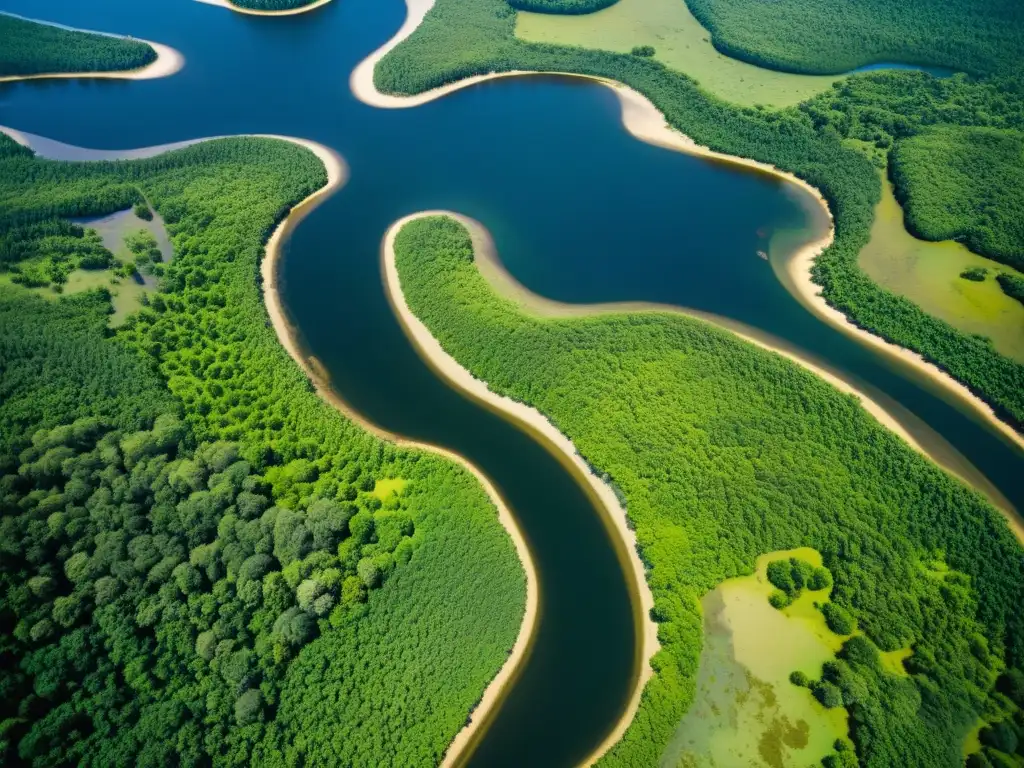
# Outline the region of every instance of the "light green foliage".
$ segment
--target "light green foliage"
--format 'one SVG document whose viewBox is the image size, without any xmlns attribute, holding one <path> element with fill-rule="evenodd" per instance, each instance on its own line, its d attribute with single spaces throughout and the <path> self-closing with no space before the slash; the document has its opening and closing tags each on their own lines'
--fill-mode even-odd
<svg viewBox="0 0 1024 768">
<path fill-rule="evenodd" d="M 796 174 L 822 191 L 835 218 L 835 243 L 816 260 L 813 274 L 826 299 L 861 327 L 921 354 L 986 399 L 1000 416 L 1016 427 L 1024 423 L 1024 366 L 997 353 L 988 340 L 963 333 L 928 314 L 906 298 L 878 288 L 857 265 L 857 253 L 868 241 L 875 207 L 881 196 L 876 164 L 843 138 L 867 125 L 884 142 L 887 128 L 908 127 L 949 120 L 964 124 L 1012 127 L 1024 113 L 1011 81 L 970 81 L 957 76 L 949 83 L 914 71 L 855 76 L 809 103 L 815 108 L 774 112 L 730 106 L 702 92 L 692 80 L 649 58 L 592 50 L 525 43 L 514 38 L 515 18 L 504 0 L 438 0 L 417 31 L 380 61 L 373 74 L 377 88 L 389 93 L 417 93 L 472 75 L 515 70 L 557 71 L 595 75 L 621 81 L 648 97 L 665 114 L 668 124 L 713 150 L 763 161 Z"/>
<path fill-rule="evenodd" d="M 797 366 L 701 322 L 681 316 L 651 313 L 556 320 L 525 316 L 514 303 L 497 298 L 475 267 L 469 234 L 455 221 L 437 216 L 408 223 L 395 240 L 398 268 L 407 302 L 451 355 L 496 391 L 536 407 L 572 439 L 588 462 L 610 477 L 625 495 L 654 593 L 661 648 L 639 712 L 625 739 L 605 758 L 609 765 L 654 764 L 693 696 L 702 632 L 699 598 L 724 579 L 749 571 L 759 553 L 802 545 L 818 548 L 832 577 L 831 604 L 856 610 L 868 655 L 913 645 L 916 676 L 913 681 L 858 668 L 849 680 L 826 679 L 841 690 L 877 686 L 879 695 L 851 713 L 866 766 L 958 765 L 961 750 L 949 724 L 968 725 L 987 702 L 1002 658 L 1018 669 L 1024 660 L 1024 605 L 1016 598 L 1024 582 L 1024 554 L 998 513 L 979 496 L 937 469 L 867 415 L 858 403 Z M 772 569 L 784 586 L 824 579 L 807 564 L 782 561 Z M 916 565 L 921 554 L 939 549 L 957 573 L 938 580 Z M 984 635 L 992 654 L 984 662 L 971 651 L 971 635 Z M 959 664 L 936 664 L 933 659 L 963 659 Z"/>
<path fill-rule="evenodd" d="M 981 74 L 1016 68 L 1024 57 L 1024 33 L 1018 4 L 1013 0 L 841 0 L 829 3 L 801 0 L 686 0 L 693 13 L 711 33 L 715 46 L 726 54 L 769 68 L 808 73 L 841 73 L 868 64 L 893 61 L 946 67 Z"/>
<path fill-rule="evenodd" d="M 926 131 L 898 143 L 892 153 L 891 169 L 897 196 L 904 208 L 908 229 L 917 236 L 929 240 L 959 239 L 974 251 L 1024 271 L 1024 134 L 992 128 L 943 127 Z"/>
<path fill-rule="evenodd" d="M 90 33 L 67 30 L 18 18 L 0 13 L 0 40 L 4 41 L 0 49 L 0 76 L 49 73 L 132 70 L 145 66 L 156 60 L 156 51 L 146 43 Z"/>
<path fill-rule="evenodd" d="M 111 338 L 104 321 L 110 297 L 98 291 L 47 302 L 14 285 L 0 291 L 0 621 L 14 630 L 0 638 L 3 737 L 0 762 L 37 765 L 188 764 L 316 764 L 435 764 L 513 645 L 522 616 L 525 591 L 522 568 L 483 491 L 471 475 L 448 461 L 396 449 L 359 429 L 321 400 L 279 344 L 265 314 L 256 280 L 263 242 L 287 210 L 325 182 L 325 170 L 312 153 L 288 143 L 264 139 L 220 140 L 145 161 L 71 164 L 38 160 L 0 138 L 0 218 L 27 226 L 72 215 L 111 213 L 144 193 L 168 224 L 176 255 L 149 307 Z M 405 477 L 407 486 L 383 502 L 371 493 L 379 479 Z M 360 577 L 364 560 L 374 569 L 372 580 Z"/>
</svg>

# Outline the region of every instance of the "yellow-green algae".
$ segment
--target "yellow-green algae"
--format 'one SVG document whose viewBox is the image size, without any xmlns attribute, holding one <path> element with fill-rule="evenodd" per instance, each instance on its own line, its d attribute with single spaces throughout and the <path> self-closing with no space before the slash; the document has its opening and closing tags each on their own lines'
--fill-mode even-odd
<svg viewBox="0 0 1024 768">
<path fill-rule="evenodd" d="M 691 768 L 722 768 L 739 765 L 772 768 L 790 768 L 819 765 L 822 758 L 832 752 L 835 739 L 847 737 L 846 709 L 825 709 L 806 688 L 791 684 L 788 676 L 799 669 L 812 679 L 819 678 L 823 664 L 833 658 L 845 639 L 830 632 L 814 603 L 827 601 L 827 591 L 805 591 L 788 607 L 780 611 L 770 606 L 768 598 L 774 589 L 765 575 L 769 561 L 795 556 L 820 567 L 821 555 L 810 547 L 767 554 L 758 559 L 754 575 L 726 580 L 702 600 L 704 615 L 704 641 L 694 703 L 678 727 L 661 761 L 661 765 Z"/>
<path fill-rule="evenodd" d="M 1006 295 L 994 279 L 997 272 L 1022 273 L 973 253 L 961 244 L 953 241 L 931 242 L 916 239 L 905 229 L 903 213 L 889 181 L 884 179 L 882 198 L 876 209 L 870 240 L 859 255 L 859 264 L 871 279 L 886 289 L 905 296 L 927 312 L 949 323 L 965 333 L 981 335 L 991 339 L 997 351 L 1019 362 L 1024 362 L 1024 305 Z M 981 283 L 960 278 L 961 272 L 970 267 L 983 267 L 989 270 L 989 276 Z"/>
<path fill-rule="evenodd" d="M 778 107 L 795 105 L 827 89 L 842 76 L 818 76 L 787 73 L 767 69 L 720 54 L 711 44 L 707 30 L 696 20 L 683 0 L 619 0 L 614 5 L 592 14 L 570 15 L 518 12 L 515 35 L 525 41 L 565 45 L 627 53 L 635 46 L 651 45 L 655 50 L 655 59 L 697 81 L 703 89 L 723 99 L 747 106 L 760 105 Z"/>
</svg>

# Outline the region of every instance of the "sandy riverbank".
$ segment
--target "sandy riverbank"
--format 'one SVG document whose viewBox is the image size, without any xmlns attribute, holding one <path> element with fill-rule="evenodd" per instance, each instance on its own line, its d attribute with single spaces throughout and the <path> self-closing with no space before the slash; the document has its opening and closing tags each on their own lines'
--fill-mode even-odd
<svg viewBox="0 0 1024 768">
<path fill-rule="evenodd" d="M 557 302 L 535 294 L 516 280 L 503 266 L 489 232 L 478 221 L 447 211 L 434 211 L 408 217 L 402 221 L 427 215 L 449 215 L 467 227 L 472 237 L 476 263 L 481 273 L 498 294 L 513 301 L 527 312 L 544 317 L 573 317 L 640 312 L 680 314 L 716 325 L 763 349 L 777 353 L 818 376 L 842 392 L 857 397 L 863 408 L 881 424 L 901 438 L 922 455 L 982 493 L 1005 517 L 1013 533 L 1024 543 L 1024 522 L 1016 509 L 982 473 L 930 426 L 896 401 L 865 383 L 852 380 L 798 348 L 768 333 L 735 320 L 703 311 L 649 302 L 619 302 L 580 305 Z"/>
<path fill-rule="evenodd" d="M 502 667 L 484 691 L 480 700 L 468 717 L 467 723 L 450 744 L 443 765 L 453 765 L 479 733 L 480 727 L 501 701 L 504 692 L 517 675 L 532 646 L 539 612 L 539 586 L 535 566 L 524 537 L 509 507 L 486 476 L 462 456 L 438 446 L 403 439 L 372 424 L 354 411 L 334 392 L 326 375 L 315 359 L 307 356 L 300 348 L 295 330 L 289 322 L 280 300 L 276 277 L 284 243 L 294 227 L 320 203 L 344 185 L 349 174 L 344 159 L 332 150 L 315 142 L 283 136 L 261 135 L 295 143 L 312 151 L 323 163 L 328 175 L 328 183 L 294 207 L 268 238 L 260 268 L 265 304 L 276 334 L 283 347 L 310 379 L 320 397 L 366 430 L 401 447 L 434 453 L 459 464 L 476 477 L 497 510 L 499 521 L 512 540 L 525 574 L 526 596 L 523 620 L 515 643 Z M 56 160 L 96 160 L 137 159 L 154 156 L 212 139 L 205 138 L 125 151 L 88 150 L 1 126 L 0 131 L 6 133 L 19 143 L 36 151 L 40 156 Z"/>
<path fill-rule="evenodd" d="M 274 328 L 283 347 L 309 377 L 320 397 L 368 431 L 403 448 L 428 451 L 459 464 L 476 477 L 497 510 L 499 521 L 511 538 L 524 571 L 526 584 L 526 599 L 523 618 L 517 639 L 501 669 L 491 681 L 467 719 L 467 723 L 457 734 L 447 749 L 442 766 L 453 766 L 480 734 L 480 729 L 501 702 L 504 693 L 515 679 L 532 646 L 539 612 L 539 584 L 534 563 L 525 539 L 512 512 L 494 486 L 482 472 L 461 455 L 435 445 L 403 439 L 376 426 L 351 409 L 334 391 L 321 366 L 300 349 L 295 330 L 289 322 L 281 304 L 276 277 L 283 245 L 293 228 L 320 203 L 342 186 L 347 178 L 348 170 L 342 158 L 327 147 L 303 140 L 288 139 L 309 148 L 323 161 L 328 173 L 328 184 L 297 205 L 273 232 L 266 245 L 266 253 L 261 265 L 264 300 Z"/>
<path fill-rule="evenodd" d="M 788 260 L 786 267 L 786 278 L 781 281 L 799 301 L 822 320 L 854 339 L 877 350 L 898 363 L 923 375 L 943 390 L 945 394 L 970 410 L 980 419 L 996 429 L 1008 441 L 1024 451 L 1024 437 L 1010 425 L 998 417 L 992 407 L 972 392 L 969 388 L 917 353 L 906 348 L 889 342 L 855 325 L 839 310 L 829 304 L 821 294 L 821 287 L 812 281 L 811 271 L 817 254 L 801 251 Z"/>
<path fill-rule="evenodd" d="M 584 480 L 593 499 L 597 501 L 612 534 L 618 540 L 620 553 L 633 577 L 634 594 L 639 598 L 638 621 L 642 623 L 641 642 L 642 661 L 640 675 L 627 709 L 614 729 L 585 763 L 593 763 L 619 740 L 635 716 L 643 689 L 653 673 L 649 661 L 660 647 L 657 638 L 657 625 L 650 617 L 654 602 L 639 555 L 636 534 L 629 526 L 626 512 L 611 487 L 596 476 L 583 459 L 573 443 L 536 409 L 491 391 L 486 383 L 477 379 L 448 354 L 406 303 L 395 263 L 394 241 L 399 231 L 409 221 L 430 215 L 448 215 L 459 221 L 478 236 L 489 237 L 478 222 L 448 211 L 427 211 L 404 217 L 390 226 L 382 243 L 382 265 L 387 293 L 401 325 L 414 345 L 434 371 L 456 388 L 478 402 L 512 420 L 540 439 L 578 477 Z"/>
<path fill-rule="evenodd" d="M 332 0 L 316 0 L 310 4 L 295 8 L 276 10 L 262 10 L 246 8 L 233 3 L 228 0 L 196 0 L 199 2 L 228 9 L 243 14 L 257 16 L 288 16 L 295 15 L 312 11 L 329 3 Z"/>
<path fill-rule="evenodd" d="M 157 54 L 157 60 L 146 66 L 135 70 L 66 72 L 0 76 L 0 82 L 12 82 L 26 80 L 51 79 L 72 79 L 87 78 L 140 80 L 161 78 L 175 74 L 184 67 L 185 57 L 175 49 L 166 45 L 128 36 L 75 28 L 60 24 L 11 14 L 4 14 L 23 20 L 67 30 L 110 37 L 144 43 L 150 46 Z"/>
<path fill-rule="evenodd" d="M 692 139 L 669 126 L 665 117 L 649 99 L 623 84 L 604 78 L 573 73 L 513 71 L 474 76 L 411 96 L 394 96 L 379 92 L 373 82 L 373 69 L 380 59 L 414 32 L 433 5 L 433 0 L 407 0 L 407 19 L 391 39 L 357 66 L 350 77 L 350 87 L 355 96 L 368 105 L 383 108 L 404 108 L 417 106 L 478 83 L 499 78 L 551 74 L 583 78 L 610 87 L 619 98 L 623 125 L 635 138 L 663 148 L 737 165 L 778 177 L 794 184 L 809 194 L 831 223 L 832 214 L 824 197 L 819 190 L 795 175 L 765 163 L 717 152 L 696 143 Z M 920 355 L 858 327 L 820 297 L 820 287 L 811 280 L 810 270 L 814 261 L 834 241 L 834 227 L 830 227 L 821 237 L 804 245 L 788 262 L 791 279 L 782 281 L 799 301 L 819 317 L 863 344 L 869 345 L 895 360 L 899 360 L 970 411 L 1023 451 L 1024 436 L 998 417 L 990 406 L 961 383 L 933 364 L 927 362 Z"/>
</svg>

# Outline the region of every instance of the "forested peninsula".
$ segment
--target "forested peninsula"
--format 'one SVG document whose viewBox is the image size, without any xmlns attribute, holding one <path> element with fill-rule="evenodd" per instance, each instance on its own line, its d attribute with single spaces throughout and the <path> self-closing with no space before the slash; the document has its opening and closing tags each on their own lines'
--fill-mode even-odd
<svg viewBox="0 0 1024 768">
<path fill-rule="evenodd" d="M 109 329 L 110 293 L 103 289 L 65 296 L 0 284 L 0 529 L 1 708 L 0 760 L 14 764 L 411 764 L 438 763 L 516 640 L 524 607 L 524 572 L 491 503 L 473 476 L 451 461 L 380 440 L 327 406 L 279 343 L 262 302 L 258 275 L 265 240 L 291 208 L 326 184 L 325 168 L 313 153 L 286 141 L 254 138 L 211 140 L 145 160 L 76 163 L 41 160 L 5 136 L 0 138 L 0 277 L 17 275 L 25 258 L 75 259 L 76 238 L 62 223 L 69 217 L 109 214 L 145 202 L 164 218 L 175 248 L 159 291 L 115 333 Z"/>
<path fill-rule="evenodd" d="M 375 86 L 384 93 L 417 94 L 473 76 L 512 71 L 545 71 L 584 74 L 620 81 L 649 98 L 674 128 L 715 151 L 761 161 L 797 175 L 823 192 L 835 221 L 835 242 L 814 262 L 813 275 L 826 300 L 859 327 L 917 353 L 951 375 L 992 406 L 997 415 L 1019 431 L 1024 423 L 1024 366 L 997 352 L 988 339 L 964 334 L 906 299 L 873 283 L 857 265 L 857 255 L 869 238 L 874 209 L 880 198 L 879 166 L 886 167 L 890 148 L 939 124 L 1018 129 L 1024 116 L 1024 98 L 1018 80 L 1006 74 L 1016 65 L 1011 48 L 992 47 L 991 74 L 974 78 L 958 75 L 942 79 L 921 72 L 889 71 L 853 76 L 801 106 L 776 111 L 731 105 L 704 92 L 695 81 L 649 57 L 519 41 L 515 36 L 515 10 L 504 0 L 438 0 L 415 32 L 381 59 L 374 71 Z M 944 39 L 957 42 L 969 38 L 973 29 L 964 21 L 947 28 Z M 1024 37 L 1019 25 L 1010 31 Z"/>
<path fill-rule="evenodd" d="M 197 0 L 200 2 L 223 7 L 242 13 L 254 15 L 281 16 L 292 15 L 313 10 L 330 2 L 332 0 Z"/>
<path fill-rule="evenodd" d="M 790 362 L 702 322 L 676 314 L 628 314 L 558 319 L 532 317 L 511 301 L 496 296 L 475 266 L 471 238 L 462 225 L 447 217 L 427 217 L 405 224 L 394 242 L 396 264 L 405 301 L 453 357 L 496 392 L 537 408 L 574 442 L 584 459 L 622 492 L 648 573 L 662 648 L 652 661 L 655 672 L 631 728 L 602 765 L 654 765 L 692 701 L 702 639 L 701 597 L 725 579 L 752 571 L 759 554 L 803 545 L 819 550 L 834 582 L 826 620 L 840 635 L 859 630 L 845 645 L 814 690 L 826 706 L 846 708 L 857 761 L 864 766 L 960 766 L 964 739 L 980 717 L 986 751 L 974 761 L 1007 759 L 1022 730 L 1024 640 L 1024 552 L 999 514 L 984 499 L 928 462 L 869 417 L 857 402 Z M 896 673 L 881 663 L 879 651 L 904 651 L 902 672 Z M 841 749 L 829 764 L 848 765 Z"/>
<path fill-rule="evenodd" d="M 60 73 L 116 72 L 138 70 L 157 61 L 157 51 L 148 43 L 131 39 L 74 30 L 21 18 L 0 12 L 0 37 L 4 42 L 0 49 L 0 77 L 13 77 Z"/>
</svg>

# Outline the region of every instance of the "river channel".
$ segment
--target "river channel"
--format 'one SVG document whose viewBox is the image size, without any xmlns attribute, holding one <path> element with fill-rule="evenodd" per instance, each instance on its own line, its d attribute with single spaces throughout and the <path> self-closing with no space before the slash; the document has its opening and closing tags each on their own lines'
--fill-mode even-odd
<svg viewBox="0 0 1024 768">
<path fill-rule="evenodd" d="M 533 651 L 470 761 L 487 766 L 569 766 L 585 757 L 602 741 L 625 707 L 639 669 L 634 604 L 619 555 L 591 499 L 573 476 L 538 441 L 446 386 L 418 357 L 393 316 L 381 284 L 379 248 L 385 229 L 399 217 L 424 209 L 452 209 L 477 219 L 491 231 L 504 264 L 519 281 L 540 295 L 565 302 L 652 301 L 709 311 L 767 332 L 894 402 L 949 443 L 943 450 L 971 464 L 1018 509 L 1024 509 L 1021 451 L 927 385 L 816 318 L 785 290 L 771 267 L 795 241 L 811 239 L 822 223 L 803 195 L 778 179 L 639 143 L 622 128 L 616 95 L 601 85 L 552 77 L 512 78 L 481 84 L 412 110 L 377 110 L 355 101 L 348 89 L 350 70 L 398 29 L 406 13 L 401 0 L 337 0 L 311 13 L 282 18 L 253 18 L 189 0 L 0 0 L 0 9 L 79 27 L 129 34 L 170 45 L 185 55 L 186 67 L 174 77 L 148 81 L 59 81 L 0 85 L 0 124 L 87 148 L 122 149 L 235 133 L 281 134 L 319 141 L 343 155 L 352 169 L 349 183 L 302 222 L 285 248 L 280 275 L 281 298 L 305 348 L 322 363 L 339 395 L 365 418 L 390 431 L 461 453 L 489 476 L 519 520 L 535 559 L 541 592 L 540 619 Z"/>
</svg>

